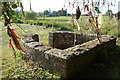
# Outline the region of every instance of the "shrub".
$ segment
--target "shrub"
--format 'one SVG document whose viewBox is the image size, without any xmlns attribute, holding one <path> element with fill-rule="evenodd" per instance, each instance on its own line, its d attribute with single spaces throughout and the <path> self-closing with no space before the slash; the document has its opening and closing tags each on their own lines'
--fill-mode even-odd
<svg viewBox="0 0 120 80">
<path fill-rule="evenodd" d="M 33 12 L 25 12 L 25 19 L 29 20 L 33 20 L 37 19 L 37 13 L 32 11 Z"/>
<path fill-rule="evenodd" d="M 42 26 L 44 24 L 41 22 L 39 22 L 36 24 Z"/>
</svg>

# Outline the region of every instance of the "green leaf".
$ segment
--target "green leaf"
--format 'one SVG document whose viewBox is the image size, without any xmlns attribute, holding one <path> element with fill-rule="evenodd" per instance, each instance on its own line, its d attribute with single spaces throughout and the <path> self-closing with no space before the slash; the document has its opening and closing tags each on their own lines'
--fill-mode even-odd
<svg viewBox="0 0 120 80">
<path fill-rule="evenodd" d="M 12 6 L 13 9 L 17 8 L 17 6 L 18 5 L 14 4 Z"/>
<path fill-rule="evenodd" d="M 11 20 L 13 17 L 13 16 L 14 15 L 10 14 L 8 15 Z"/>
<path fill-rule="evenodd" d="M 9 12 L 13 15 L 17 15 L 16 14 L 14 10 L 12 10 Z"/>
<path fill-rule="evenodd" d="M 4 26 L 7 26 L 6 22 L 5 24 L 4 22 Z"/>
<path fill-rule="evenodd" d="M 12 21 L 17 22 L 18 22 L 18 21 L 17 17 L 14 17 L 13 16 Z"/>
<path fill-rule="evenodd" d="M 0 18 L 3 19 L 4 19 L 4 15 L 3 14 Z"/>
</svg>

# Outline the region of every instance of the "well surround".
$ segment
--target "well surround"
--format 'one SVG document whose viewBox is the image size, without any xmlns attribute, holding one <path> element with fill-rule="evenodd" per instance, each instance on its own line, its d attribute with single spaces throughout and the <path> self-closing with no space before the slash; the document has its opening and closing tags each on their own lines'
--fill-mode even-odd
<svg viewBox="0 0 120 80">
<path fill-rule="evenodd" d="M 54 74 L 59 75 L 63 78 L 68 78 L 73 77 L 82 72 L 83 70 L 84 72 L 85 67 L 89 66 L 91 63 L 95 61 L 99 54 L 100 59 L 103 55 L 105 51 L 109 53 L 109 51 L 113 50 L 115 48 L 116 42 L 116 37 L 107 35 L 102 35 L 101 37 L 102 43 L 99 43 L 98 39 L 94 36 L 92 35 L 79 34 L 72 32 L 50 32 L 49 35 L 49 42 L 51 46 L 47 46 L 43 44 L 39 43 L 39 39 L 37 34 L 33 34 L 24 36 L 22 39 L 23 48 L 27 51 L 31 57 L 29 58 L 36 64 L 41 65 L 50 72 Z M 65 48 L 65 47 L 61 49 L 58 48 L 59 46 L 56 48 L 52 45 L 55 42 L 51 42 L 54 38 L 57 34 L 62 34 L 68 35 L 72 34 L 74 36 L 73 34 L 78 35 L 76 39 L 76 44 L 77 45 L 73 46 L 74 42 L 73 40 L 72 42 L 72 46 L 66 46 L 69 48 Z M 84 38 L 80 38 L 81 35 L 84 35 L 90 38 L 91 39 L 86 40 L 84 43 L 80 42 L 77 42 L 77 39 L 80 41 Z M 74 38 L 72 37 L 66 37 L 66 39 L 69 39 L 70 41 L 72 40 L 68 38 Z M 61 37 L 57 36 L 57 38 L 62 39 Z M 54 35 L 55 33 L 55 36 Z"/>
</svg>

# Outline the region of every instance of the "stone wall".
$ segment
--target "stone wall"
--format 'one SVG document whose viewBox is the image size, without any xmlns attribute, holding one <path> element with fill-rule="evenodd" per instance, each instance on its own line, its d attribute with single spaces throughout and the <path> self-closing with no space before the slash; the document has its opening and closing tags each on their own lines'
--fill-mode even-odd
<svg viewBox="0 0 120 80">
<path fill-rule="evenodd" d="M 31 56 L 30 59 L 35 63 L 39 65 L 42 65 L 45 69 L 49 70 L 49 72 L 54 74 L 59 75 L 63 78 L 72 78 L 77 75 L 83 71 L 84 71 L 85 67 L 89 66 L 92 62 L 96 60 L 96 58 L 105 58 L 104 55 L 105 53 L 103 52 L 107 52 L 111 51 L 112 47 L 113 49 L 115 48 L 116 38 L 112 36 L 103 35 L 101 38 L 102 42 L 103 43 L 99 43 L 99 42 L 95 37 L 94 39 L 78 45 L 71 47 L 68 48 L 63 50 L 48 46 L 46 46 L 38 42 L 38 38 L 34 38 L 32 37 L 38 34 L 33 34 L 35 35 L 30 35 L 24 36 L 22 39 L 23 47 L 29 54 L 27 55 Z M 77 39 L 83 39 L 78 37 Z M 65 34 L 67 34 L 66 31 Z M 82 34 L 77 34 L 80 35 Z M 71 32 L 70 33 L 71 35 Z M 52 34 L 53 36 L 53 33 Z"/>
<path fill-rule="evenodd" d="M 89 41 L 95 39 L 95 36 L 92 35 L 78 34 L 74 32 L 62 31 L 58 31 L 56 32 L 49 32 L 49 43 L 51 47 L 60 49 L 64 49 L 75 46 L 76 45 Z"/>
</svg>

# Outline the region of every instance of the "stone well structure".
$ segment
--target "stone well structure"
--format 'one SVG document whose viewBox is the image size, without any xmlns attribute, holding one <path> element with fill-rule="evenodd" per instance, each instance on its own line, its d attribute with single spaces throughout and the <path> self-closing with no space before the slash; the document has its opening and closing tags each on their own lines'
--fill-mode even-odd
<svg viewBox="0 0 120 80">
<path fill-rule="evenodd" d="M 73 77 L 77 75 L 83 71 L 84 71 L 85 67 L 86 67 L 92 63 L 94 61 L 95 61 L 97 56 L 98 56 L 99 54 L 100 58 L 106 58 L 102 55 L 106 54 L 103 52 L 107 52 L 106 53 L 114 49 L 116 44 L 116 37 L 106 35 L 102 35 L 101 38 L 102 43 L 99 43 L 98 39 L 96 39 L 96 37 L 92 35 L 79 34 L 72 32 L 50 32 L 49 35 L 49 42 L 50 46 L 47 46 L 43 44 L 39 43 L 39 39 L 37 34 L 27 35 L 22 38 L 22 40 L 23 48 L 28 52 L 31 57 L 29 58 L 32 60 L 36 63 L 43 66 L 45 69 L 49 70 L 49 72 L 54 74 L 59 75 L 63 78 L 69 78 Z"/>
<path fill-rule="evenodd" d="M 56 31 L 58 32 L 49 32 L 49 42 L 50 46 L 54 47 L 52 48 L 64 49 L 75 46 L 76 45 L 86 42 L 92 40 L 96 38 L 95 36 L 91 34 L 87 35 L 83 34 L 78 34 L 74 32 L 70 32 L 64 31 L 65 32 L 61 31 Z"/>
</svg>

